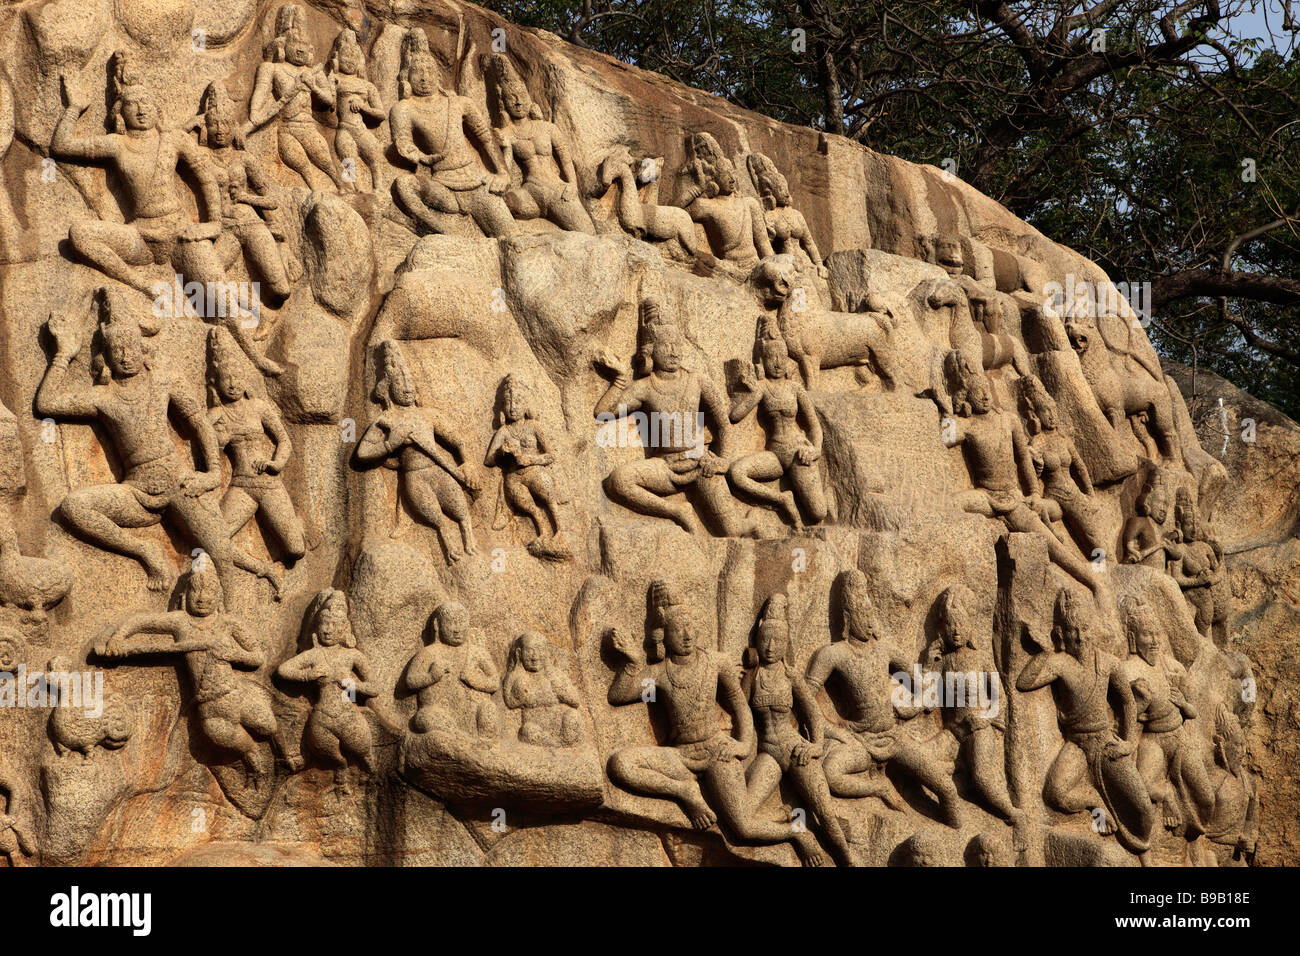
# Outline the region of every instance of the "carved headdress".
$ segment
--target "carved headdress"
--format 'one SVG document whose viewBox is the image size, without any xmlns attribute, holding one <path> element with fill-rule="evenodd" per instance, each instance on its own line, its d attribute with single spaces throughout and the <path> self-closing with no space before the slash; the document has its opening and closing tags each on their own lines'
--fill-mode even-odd
<svg viewBox="0 0 1300 956">
<path fill-rule="evenodd" d="M 787 180 L 767 156 L 757 152 L 748 154 L 746 163 L 749 174 L 766 210 L 770 210 L 790 204 L 791 199 Z"/>
</svg>

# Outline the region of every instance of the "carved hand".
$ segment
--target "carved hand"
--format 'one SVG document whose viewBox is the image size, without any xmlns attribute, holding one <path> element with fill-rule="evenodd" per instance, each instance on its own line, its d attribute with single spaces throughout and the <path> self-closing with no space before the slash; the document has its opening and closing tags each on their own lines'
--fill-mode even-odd
<svg viewBox="0 0 1300 956">
<path fill-rule="evenodd" d="M 56 314 L 52 312 L 47 321 L 47 327 L 56 344 L 56 360 L 62 360 L 69 361 L 78 354 L 82 346 L 82 336 L 79 323 L 71 316 L 67 314 Z"/>
<path fill-rule="evenodd" d="M 630 376 L 621 360 L 609 350 L 603 347 L 597 349 L 593 354 L 592 360 L 595 369 L 608 373 L 619 385 L 625 385 L 630 380 Z"/>
<path fill-rule="evenodd" d="M 615 626 L 606 632 L 606 638 L 608 645 L 612 652 L 625 659 L 630 663 L 637 663 L 641 656 L 631 639 Z"/>
<path fill-rule="evenodd" d="M 799 448 L 796 452 L 795 458 L 798 463 L 805 466 L 810 465 L 817 461 L 821 456 L 821 449 L 809 444 Z"/>
<path fill-rule="evenodd" d="M 69 79 L 66 74 L 60 74 L 60 81 L 61 91 L 65 106 L 74 108 L 79 112 L 84 112 L 90 104 L 90 98 L 81 91 L 79 86 Z"/>
</svg>

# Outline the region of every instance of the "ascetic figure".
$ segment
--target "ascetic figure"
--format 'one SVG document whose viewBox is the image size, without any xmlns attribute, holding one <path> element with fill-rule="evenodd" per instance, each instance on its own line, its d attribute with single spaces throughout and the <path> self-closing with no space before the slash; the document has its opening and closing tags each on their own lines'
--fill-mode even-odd
<svg viewBox="0 0 1300 956">
<path fill-rule="evenodd" d="M 814 695 L 801 673 L 788 662 L 790 647 L 788 601 L 782 593 L 768 598 L 758 622 L 751 650 L 747 652 L 742 687 L 753 714 L 758 741 L 758 753 L 746 776 L 758 807 L 786 776 L 799 796 L 815 816 L 839 863 L 853 866 L 852 852 L 835 810 L 823 768 L 825 737 L 824 719 Z"/>
<path fill-rule="evenodd" d="M 216 489 L 222 480 L 217 439 L 202 407 L 178 384 L 156 377 L 146 356 L 141 324 L 117 296 L 102 287 L 94 297 L 99 313 L 92 368 L 95 385 L 71 386 L 66 382 L 69 364 L 82 348 L 80 324 L 69 315 L 51 316 L 47 325 L 56 350 L 34 399 L 35 414 L 60 419 L 99 420 L 112 440 L 124 472 L 122 482 L 71 489 L 58 508 L 63 519 L 79 536 L 99 547 L 134 558 L 144 566 L 149 590 L 166 591 L 175 575 L 161 547 L 128 534 L 128 530 L 155 526 L 166 516 L 209 555 L 227 592 L 231 585 L 232 551 L 229 532 L 218 510 L 201 501 L 200 496 Z M 174 411 L 189 427 L 204 470 L 196 471 L 178 455 L 168 412 Z"/>
<path fill-rule="evenodd" d="M 467 611 L 459 602 L 449 601 L 440 605 L 431 616 L 428 628 L 429 642 L 410 659 L 404 673 L 405 686 L 417 693 L 418 708 L 410 723 L 416 733 L 440 732 L 474 733 L 484 741 L 493 741 L 497 738 L 499 721 L 493 696 L 500 687 L 500 678 L 495 664 L 469 624 Z"/>
<path fill-rule="evenodd" d="M 520 635 L 511 646 L 503 689 L 504 703 L 508 709 L 520 712 L 519 740 L 536 746 L 569 747 L 577 744 L 585 737 L 577 690 L 568 677 L 556 663 L 554 650 L 544 636 L 533 630 Z"/>
<path fill-rule="evenodd" d="M 496 134 L 504 158 L 505 170 L 514 162 L 522 172 L 522 185 L 505 193 L 505 201 L 514 217 L 519 220 L 547 218 L 566 230 L 594 233 L 595 226 L 581 201 L 571 141 L 558 127 L 542 118 L 523 81 L 503 54 L 492 54 L 488 60 L 488 81 L 496 96 L 499 107 Z"/>
<path fill-rule="evenodd" d="M 265 663 L 265 655 L 240 620 L 224 612 L 220 581 L 211 570 L 190 572 L 179 611 L 135 614 L 122 621 L 107 639 L 95 645 L 95 655 L 112 661 L 141 656 L 180 654 L 191 683 L 199 730 L 207 741 L 221 752 L 231 753 L 243 761 L 250 774 L 262 776 L 272 768 L 259 742 L 275 736 L 277 724 L 268 692 L 242 671 L 255 671 Z M 141 634 L 162 636 L 162 640 L 136 639 Z"/>
<path fill-rule="evenodd" d="M 628 790 L 650 796 L 671 798 L 679 803 L 694 827 L 705 830 L 719 821 L 740 840 L 765 844 L 792 843 L 804 865 L 819 865 L 825 858 L 810 831 L 755 816 L 760 787 L 747 782 L 743 762 L 754 753 L 756 740 L 753 721 L 739 682 L 738 668 L 716 652 L 699 647 L 695 624 L 687 606 L 676 602 L 658 610 L 665 657 L 648 665 L 639 644 L 613 628 L 607 635 L 610 650 L 619 661 L 607 698 L 613 706 L 649 701 L 645 688 L 654 687 L 654 701 L 663 706 L 670 738 L 667 746 L 636 746 L 621 748 L 611 755 L 607 769 L 611 780 Z M 719 720 L 718 704 L 731 716 L 732 730 Z"/>
<path fill-rule="evenodd" d="M 277 407 L 270 401 L 256 397 L 243 379 L 237 357 L 224 330 L 212 328 L 208 339 L 209 391 L 212 403 L 208 416 L 220 448 L 228 454 L 233 472 L 221 505 L 222 515 L 232 538 L 258 513 L 278 539 L 289 561 L 296 561 L 306 553 L 307 544 L 303 527 L 281 477 L 292 451 L 290 436 Z M 238 566 L 271 582 L 278 598 L 283 577 L 272 565 L 232 548 L 232 561 Z M 266 445 L 268 436 L 272 444 L 268 452 Z"/>
<path fill-rule="evenodd" d="M 355 454 L 360 462 L 377 462 L 396 456 L 400 478 L 396 520 L 392 536 L 399 537 L 407 530 L 401 504 L 403 498 L 418 517 L 435 528 L 451 562 L 478 553 L 467 502 L 461 488 L 478 491 L 479 479 L 466 466 L 463 448 L 442 429 L 437 429 L 421 404 L 419 395 L 399 345 L 390 339 L 375 347 L 379 374 L 373 395 L 383 410 L 362 435 Z M 462 460 L 459 464 L 440 442 L 452 449 Z M 464 549 L 458 542 L 454 526 L 458 526 Z"/>
<path fill-rule="evenodd" d="M 1099 832 L 1115 832 L 1122 843 L 1134 853 L 1147 853 L 1156 818 L 1145 783 L 1133 757 L 1139 735 L 1132 689 L 1120 661 L 1095 645 L 1083 605 L 1074 594 L 1062 588 L 1055 603 L 1052 636 L 1056 651 L 1039 651 L 1027 663 L 1015 683 L 1021 693 L 1051 686 L 1064 741 L 1046 775 L 1043 794 L 1046 804 L 1064 814 L 1102 810 Z M 1112 728 L 1111 697 L 1118 703 L 1118 735 Z M 1115 808 L 1121 805 L 1128 809 L 1123 816 Z"/>
<path fill-rule="evenodd" d="M 313 101 L 322 106 L 334 106 L 334 91 L 321 66 L 314 63 L 315 53 L 303 21 L 301 8 L 294 4 L 284 4 L 277 11 L 275 36 L 266 49 L 266 61 L 258 66 L 249 105 L 249 119 L 241 134 L 243 138 L 277 120 L 277 146 L 282 161 L 300 175 L 309 188 L 319 188 L 318 170 L 327 175 L 337 190 L 344 190 L 344 181 L 312 114 Z"/>
<path fill-rule="evenodd" d="M 393 185 L 394 195 L 403 209 L 430 232 L 443 232 L 439 214 L 468 215 L 489 238 L 510 235 L 516 227 L 510 211 L 500 194 L 509 188 L 509 178 L 488 121 L 472 100 L 439 89 L 439 67 L 427 48 L 422 31 L 413 30 L 403 44 L 402 75 L 402 98 L 389 111 L 389 128 L 397 153 L 417 170 L 399 175 Z M 485 169 L 469 135 L 486 156 L 491 170 Z"/>
<path fill-rule="evenodd" d="M 733 165 L 709 133 L 695 133 L 688 139 L 688 153 L 691 157 L 686 170 L 689 177 L 678 204 L 687 210 L 693 220 L 703 226 L 712 253 L 739 279 L 745 279 L 760 259 L 773 254 L 762 207 L 757 200 L 743 196 L 738 192 L 739 182 Z"/>
<path fill-rule="evenodd" d="M 372 733 L 364 714 L 365 698 L 377 696 L 379 690 L 372 680 L 372 665 L 364 653 L 357 649 L 348 614 L 347 598 L 342 591 L 328 588 L 318 594 L 308 609 L 312 647 L 282 663 L 276 673 L 282 680 L 314 685 L 315 697 L 305 730 L 305 739 L 310 749 L 333 767 L 336 790 L 344 794 L 351 792 L 346 772 L 349 760 L 356 760 L 367 774 L 373 772 Z"/>
<path fill-rule="evenodd" d="M 853 568 L 841 576 L 844 614 L 843 639 L 823 646 L 814 653 L 807 667 L 807 681 L 816 694 L 829 684 L 844 690 L 836 701 L 851 734 L 844 745 L 833 748 L 823 763 L 831 792 L 839 797 L 879 797 L 893 804 L 893 788 L 879 771 L 886 764 L 901 768 L 935 795 L 946 824 L 959 829 L 962 819 L 960 798 L 950 776 L 898 725 L 891 688 L 891 673 L 910 673 L 913 665 L 885 645 L 864 573 Z"/>
<path fill-rule="evenodd" d="M 1153 469 L 1148 475 L 1134 503 L 1134 515 L 1127 519 L 1122 531 L 1123 558 L 1125 563 L 1145 565 L 1161 571 L 1166 571 L 1168 542 L 1165 527 L 1169 514 L 1169 498 L 1165 479 L 1160 471 Z"/>
<path fill-rule="evenodd" d="M 743 456 L 732 462 L 728 475 L 735 489 L 778 507 L 799 533 L 804 529 L 803 513 L 814 525 L 825 519 L 828 509 L 822 479 L 816 463 L 821 456 L 822 431 L 818 415 L 810 397 L 797 376 L 795 363 L 790 359 L 784 340 L 776 334 L 760 340 L 762 378 L 757 380 L 748 375 L 742 377 L 733 395 L 729 418 L 733 424 L 738 423 L 757 406 L 768 423 L 767 449 Z M 783 477 L 788 479 L 792 490 L 782 491 L 777 482 Z"/>
</svg>

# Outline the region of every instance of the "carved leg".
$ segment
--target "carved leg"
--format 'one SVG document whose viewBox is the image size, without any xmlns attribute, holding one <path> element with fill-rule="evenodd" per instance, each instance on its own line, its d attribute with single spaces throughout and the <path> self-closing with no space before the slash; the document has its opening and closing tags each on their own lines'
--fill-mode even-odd
<svg viewBox="0 0 1300 956">
<path fill-rule="evenodd" d="M 716 822 L 716 816 L 705 801 L 696 777 L 685 765 L 676 751 L 668 747 L 628 747 L 620 750 L 611 755 L 607 765 L 608 776 L 618 785 L 629 791 L 655 797 L 668 797 L 678 802 L 696 829 L 706 830 Z"/>
<path fill-rule="evenodd" d="M 160 522 L 162 516 L 143 507 L 128 485 L 100 485 L 75 489 L 69 492 L 59 507 L 59 512 L 75 533 L 96 546 L 133 558 L 141 563 L 145 569 L 150 590 L 161 591 L 169 588 L 175 575 L 161 548 L 153 543 L 137 539 L 123 530 L 150 527 Z"/>
<path fill-rule="evenodd" d="M 748 803 L 749 792 L 741 762 L 731 759 L 715 760 L 703 775 L 703 784 L 717 809 L 720 821 L 741 840 L 764 844 L 792 842 L 802 862 L 809 867 L 825 863 L 825 857 L 810 831 L 794 829 L 793 824 L 757 819 Z"/>
<path fill-rule="evenodd" d="M 153 254 L 135 228 L 125 224 L 94 221 L 73 223 L 69 229 L 69 241 L 75 253 L 90 265 L 107 275 L 151 297 L 153 284 L 133 268 L 153 264 Z"/>
</svg>

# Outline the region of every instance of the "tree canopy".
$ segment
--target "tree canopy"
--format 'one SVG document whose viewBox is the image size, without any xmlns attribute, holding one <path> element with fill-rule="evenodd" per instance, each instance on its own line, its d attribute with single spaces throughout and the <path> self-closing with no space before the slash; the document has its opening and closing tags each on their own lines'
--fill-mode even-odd
<svg viewBox="0 0 1300 956">
<path fill-rule="evenodd" d="M 1152 338 L 1162 353 L 1187 364 L 1211 368 L 1298 419 L 1300 410 L 1300 122 L 1300 65 L 1292 54 L 1300 28 L 1287 0 L 1170 0 L 798 0 L 788 4 L 763 0 L 488 0 L 485 5 L 521 25 L 534 26 L 782 120 L 845 135 L 882 152 L 947 168 L 1048 235 L 1098 262 L 1116 282 L 1151 285 Z M 1245 14 L 1263 17 L 1275 43 L 1242 34 Z"/>
</svg>

